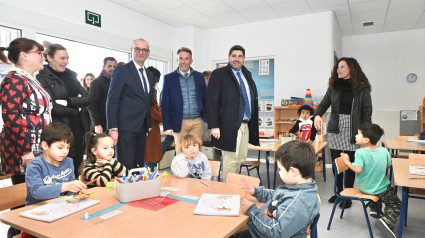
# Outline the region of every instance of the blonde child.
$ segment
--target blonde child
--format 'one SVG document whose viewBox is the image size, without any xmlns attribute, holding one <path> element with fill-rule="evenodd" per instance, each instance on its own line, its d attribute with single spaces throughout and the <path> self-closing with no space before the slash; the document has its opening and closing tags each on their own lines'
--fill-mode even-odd
<svg viewBox="0 0 425 238">
<path fill-rule="evenodd" d="M 102 133 L 96 134 L 89 132 L 85 134 L 86 153 L 87 157 L 84 165 L 82 173 L 85 180 L 90 181 L 96 179 L 94 185 L 106 187 L 108 182 L 113 178 L 119 176 L 123 176 L 125 172 L 128 176 L 129 173 L 126 167 L 116 160 L 113 159 L 114 153 L 114 142 L 112 138 L 109 134 Z"/>
<path fill-rule="evenodd" d="M 181 153 L 175 156 L 173 160 L 171 165 L 171 169 L 174 175 L 181 178 L 186 177 L 198 178 L 200 179 L 211 180 L 212 175 L 211 168 L 206 155 L 201 152 L 200 151 L 202 143 L 200 139 L 190 134 L 187 134 L 180 139 L 180 149 Z"/>
<path fill-rule="evenodd" d="M 314 149 L 309 143 L 299 140 L 287 142 L 276 151 L 276 159 L 279 169 L 279 174 L 284 184 L 278 187 L 274 190 L 267 189 L 262 186 L 256 188 L 245 181 L 248 194 L 253 195 L 258 201 L 266 203 L 260 208 L 245 198 L 241 200 L 241 211 L 249 216 L 248 231 L 243 232 L 236 235 L 238 237 L 307 237 L 307 230 L 312 221 L 317 215 L 320 209 L 320 204 L 317 198 L 318 189 L 312 177 L 314 171 L 316 158 Z"/>
</svg>

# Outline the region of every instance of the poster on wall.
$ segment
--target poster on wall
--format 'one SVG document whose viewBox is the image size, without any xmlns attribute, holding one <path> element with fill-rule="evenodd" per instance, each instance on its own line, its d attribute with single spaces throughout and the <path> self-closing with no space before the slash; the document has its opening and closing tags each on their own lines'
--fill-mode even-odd
<svg viewBox="0 0 425 238">
<path fill-rule="evenodd" d="M 259 60 L 259 75 L 269 75 L 270 64 L 269 60 Z"/>
<path fill-rule="evenodd" d="M 221 68 L 227 66 L 227 64 L 220 63 L 222 64 L 218 64 L 218 68 Z"/>
<path fill-rule="evenodd" d="M 263 127 L 264 127 L 264 123 L 262 122 L 264 122 L 264 118 L 263 117 L 259 117 L 258 122 L 260 128 Z"/>
<path fill-rule="evenodd" d="M 274 124 L 273 126 L 273 117 L 265 117 L 265 122 L 262 123 L 264 123 L 266 128 L 273 128 Z"/>
<path fill-rule="evenodd" d="M 264 112 L 264 101 L 259 101 L 258 104 L 258 112 Z"/>
<path fill-rule="evenodd" d="M 265 110 L 263 111 L 268 112 L 273 112 L 274 104 L 273 106 L 274 102 L 272 101 L 266 101 L 264 102 L 265 106 Z"/>
</svg>

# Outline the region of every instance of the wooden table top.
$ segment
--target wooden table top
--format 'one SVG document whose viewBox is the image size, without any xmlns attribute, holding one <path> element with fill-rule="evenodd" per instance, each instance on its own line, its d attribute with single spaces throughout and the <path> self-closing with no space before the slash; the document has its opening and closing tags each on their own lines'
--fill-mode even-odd
<svg viewBox="0 0 425 238">
<path fill-rule="evenodd" d="M 248 150 L 267 151 L 276 152 L 277 150 L 281 145 L 275 144 L 272 145 L 274 146 L 262 146 L 263 143 L 270 143 L 268 142 L 264 142 L 260 143 L 260 146 L 255 146 L 251 144 L 248 144 Z M 314 142 L 313 146 L 316 154 L 319 152 L 328 145 L 328 142 L 323 141 L 321 142 Z"/>
<path fill-rule="evenodd" d="M 417 145 L 411 142 L 405 142 L 407 141 L 401 142 L 403 141 L 398 141 L 395 139 L 385 139 L 384 142 L 386 148 L 396 150 L 402 150 L 421 151 L 425 151 L 425 145 Z"/>
<path fill-rule="evenodd" d="M 163 236 L 168 237 L 192 237 L 196 236 L 209 237 L 228 237 L 247 223 L 249 218 L 246 214 L 241 214 L 237 217 L 209 216 L 196 215 L 192 214 L 197 204 L 181 201 L 179 201 L 157 211 L 151 211 L 146 209 L 134 207 L 126 205 L 116 209 L 123 212 L 111 218 L 104 220 L 98 216 L 88 220 L 81 220 L 86 212 L 92 214 L 119 203 L 119 201 L 115 198 L 113 189 L 96 187 L 88 191 L 95 191 L 96 198 L 100 200 L 100 203 L 91 207 L 58 220 L 51 223 L 44 222 L 19 216 L 20 212 L 48 203 L 48 201 L 11 211 L 0 215 L 0 221 L 4 223 L 39 237 L 94 237 L 98 236 L 107 237 L 119 237 L 125 235 L 134 235 L 138 234 L 142 236 L 157 237 Z M 180 188 L 180 191 L 171 193 L 172 195 L 181 197 L 185 195 L 190 195 L 200 197 L 202 193 L 223 194 L 239 194 L 244 197 L 244 186 L 213 181 L 207 181 L 212 186 L 208 187 L 200 183 L 198 179 L 186 178 L 178 178 L 170 175 L 166 178 L 162 178 L 162 182 L 161 187 L 166 186 Z M 248 194 L 250 201 L 256 200 Z"/>
<path fill-rule="evenodd" d="M 394 177 L 395 185 L 399 186 L 415 188 L 420 188 L 425 189 L 425 179 L 409 179 L 409 161 L 408 159 L 400 158 L 393 158 L 392 161 Z"/>
</svg>

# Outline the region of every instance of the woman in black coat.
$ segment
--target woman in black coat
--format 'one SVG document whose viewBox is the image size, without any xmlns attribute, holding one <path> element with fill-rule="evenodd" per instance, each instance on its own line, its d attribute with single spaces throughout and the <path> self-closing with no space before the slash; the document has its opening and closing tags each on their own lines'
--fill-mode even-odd
<svg viewBox="0 0 425 238">
<path fill-rule="evenodd" d="M 45 68 L 38 73 L 37 79 L 45 90 L 50 94 L 53 102 L 52 117 L 53 121 L 57 121 L 63 123 L 71 128 L 74 136 L 74 142 L 70 149 L 68 156 L 74 160 L 74 169 L 76 177 L 78 177 L 78 169 L 83 159 L 83 137 L 86 131 L 84 124 L 84 118 L 81 109 L 88 106 L 90 102 L 87 91 L 86 92 L 77 79 L 77 74 L 66 67 L 68 63 L 68 54 L 66 50 L 62 45 L 56 44 L 51 44 L 46 47 L 45 54 L 48 64 Z"/>
<path fill-rule="evenodd" d="M 329 82 L 329 87 L 324 97 L 317 108 L 313 116 L 316 129 L 320 130 L 322 122 L 321 117 L 330 106 L 331 112 L 327 128 L 330 151 L 332 160 L 335 160 L 343 152 L 348 154 L 351 162 L 354 162 L 354 155 L 358 147 L 355 143 L 355 137 L 357 133 L 359 125 L 366 123 L 370 123 L 372 114 L 371 86 L 367 78 L 357 61 L 353 58 L 341 58 L 334 67 Z M 354 184 L 355 174 L 352 170 L 347 170 L 345 181 L 348 188 L 352 188 Z M 338 178 L 337 191 L 339 194 L 343 189 L 343 174 L 341 173 Z M 328 200 L 331 204 L 335 202 L 336 196 L 334 195 Z M 351 201 L 347 201 L 345 208 L 351 207 Z M 341 208 L 343 203 L 339 203 Z"/>
</svg>

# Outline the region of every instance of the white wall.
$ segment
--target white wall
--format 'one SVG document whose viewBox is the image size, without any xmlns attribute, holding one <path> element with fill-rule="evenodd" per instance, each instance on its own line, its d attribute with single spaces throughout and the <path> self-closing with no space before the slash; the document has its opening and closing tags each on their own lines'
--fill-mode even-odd
<svg viewBox="0 0 425 238">
<path fill-rule="evenodd" d="M 425 29 L 418 29 L 416 30 L 402 31 L 343 37 L 343 56 L 352 57 L 357 59 L 368 78 L 372 86 L 372 97 L 374 109 L 373 116 L 373 120 L 384 127 L 387 137 L 395 137 L 399 132 L 399 110 L 417 110 L 422 103 L 425 95 L 425 49 L 424 45 L 425 39 Z M 411 84 L 406 81 L 406 76 L 410 73 L 415 73 L 419 76 L 416 83 Z"/>
<path fill-rule="evenodd" d="M 242 45 L 246 50 L 246 58 L 271 57 L 275 58 L 275 104 L 280 105 L 281 98 L 288 98 L 292 96 L 304 97 L 307 88 L 310 88 L 313 95 L 322 95 L 325 93 L 330 72 L 333 65 L 333 25 L 334 17 L 332 12 L 319 13 L 287 18 L 231 26 L 211 29 L 204 31 L 204 46 L 206 50 L 202 57 L 200 68 L 214 68 L 213 62 L 221 60 L 227 61 L 228 56 L 228 52 L 231 47 L 236 44 Z"/>
<path fill-rule="evenodd" d="M 0 20 L 1 24 L 21 29 L 23 30 L 23 36 L 34 39 L 37 32 L 92 44 L 105 47 L 129 52 L 133 40 L 137 38 L 143 38 L 150 42 L 151 50 L 151 55 L 164 59 L 171 59 L 171 46 L 174 41 L 174 28 L 170 26 L 108 1 L 100 0 L 93 0 L 89 1 L 79 0 L 69 1 L 39 0 L 35 1 L 29 0 L 16 0 L 12 1 L 4 0 L 0 0 L 1 9 Z M 101 14 L 102 20 L 102 27 L 100 28 L 85 24 L 85 10 L 87 10 Z"/>
</svg>

